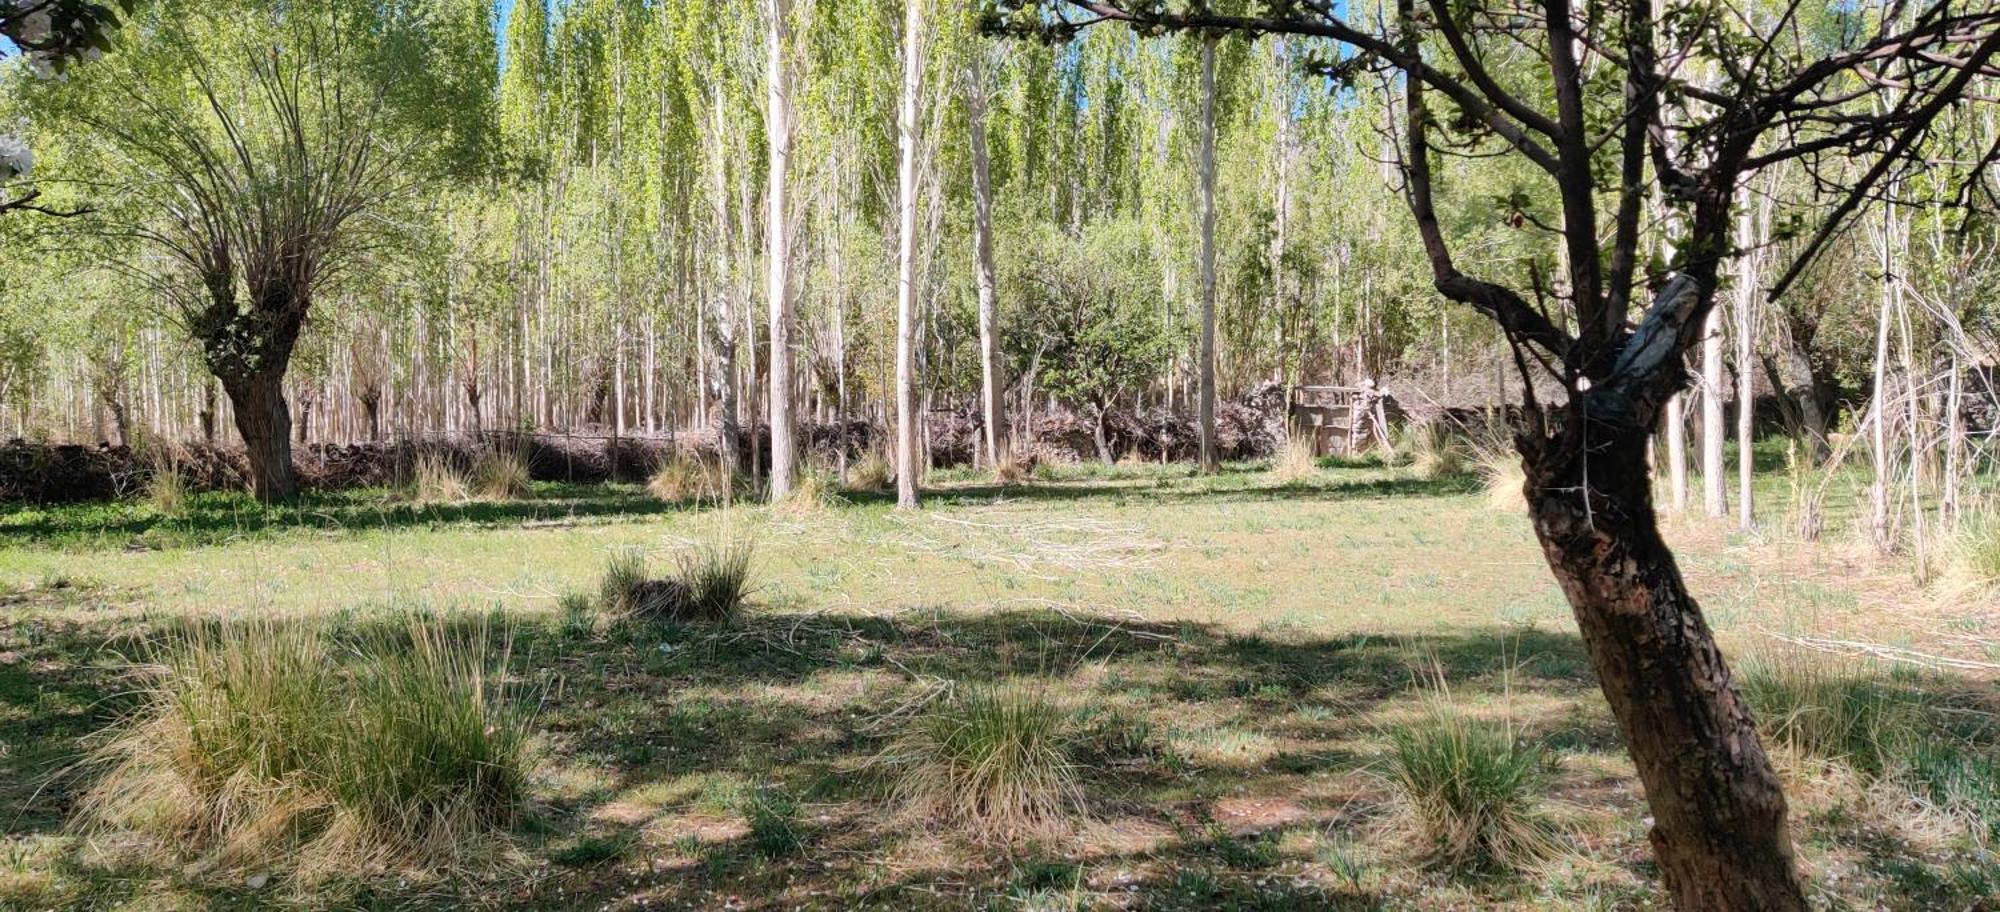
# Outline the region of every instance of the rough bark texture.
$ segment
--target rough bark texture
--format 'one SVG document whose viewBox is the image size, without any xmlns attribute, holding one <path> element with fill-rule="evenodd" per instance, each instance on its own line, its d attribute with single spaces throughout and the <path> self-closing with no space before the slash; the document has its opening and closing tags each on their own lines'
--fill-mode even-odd
<svg viewBox="0 0 2000 912">
<path fill-rule="evenodd" d="M 1786 800 L 1727 666 L 1656 525 L 1645 458 L 1646 432 L 1591 426 L 1587 446 L 1581 422 L 1546 442 L 1523 438 L 1530 508 L 1547 561 L 1571 604 L 1601 686 L 1628 744 L 1655 820 L 1650 836 L 1666 887 L 1683 911 L 1786 912 L 1805 909 L 1786 820 Z"/>
<path fill-rule="evenodd" d="M 257 372 L 242 378 L 224 378 L 223 385 L 233 407 L 235 424 L 243 441 L 249 465 L 252 492 L 261 502 L 272 503 L 291 497 L 298 492 L 297 476 L 292 462 L 291 419 L 282 384 L 283 374 L 282 369 Z"/>
</svg>

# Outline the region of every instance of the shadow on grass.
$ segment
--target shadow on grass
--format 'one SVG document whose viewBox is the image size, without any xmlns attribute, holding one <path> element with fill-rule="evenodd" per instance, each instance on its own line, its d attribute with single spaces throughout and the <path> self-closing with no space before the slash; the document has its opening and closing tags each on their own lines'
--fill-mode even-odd
<svg viewBox="0 0 2000 912">
<path fill-rule="evenodd" d="M 142 502 L 105 502 L 44 506 L 13 506 L 0 513 L 0 539 L 19 546 L 112 549 L 157 549 L 213 545 L 289 531 L 345 533 L 414 528 L 483 527 L 582 523 L 690 512 L 713 507 L 708 502 L 662 502 L 631 486 L 540 483 L 534 499 L 431 504 L 398 500 L 382 489 L 306 493 L 286 504 L 263 505 L 242 494 L 206 493 L 195 495 L 181 516 L 164 515 Z M 1046 482 L 1024 485 L 963 483 L 927 490 L 925 499 L 936 505 L 988 504 L 996 499 L 1054 503 L 1106 500 L 1178 505 L 1454 496 L 1472 491 L 1477 483 L 1467 478 L 1438 479 L 1392 478 L 1343 479 L 1334 474 L 1276 486 L 1265 485 L 1253 473 L 1198 480 L 1174 477 Z M 892 492 L 845 492 L 840 499 L 852 508 L 893 505 Z"/>
</svg>

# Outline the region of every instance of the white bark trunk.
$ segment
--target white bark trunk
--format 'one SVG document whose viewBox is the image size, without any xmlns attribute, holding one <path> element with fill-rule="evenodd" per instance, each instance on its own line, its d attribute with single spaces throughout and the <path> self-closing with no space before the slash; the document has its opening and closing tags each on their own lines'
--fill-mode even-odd
<svg viewBox="0 0 2000 912">
<path fill-rule="evenodd" d="M 795 418 L 793 405 L 791 331 L 792 327 L 790 222 L 788 195 L 788 172 L 792 150 L 793 116 L 789 70 L 785 58 L 791 0 L 770 0 L 767 11 L 767 126 L 769 151 L 766 225 L 770 351 L 768 382 L 770 405 L 771 460 L 770 499 L 775 502 L 790 496 L 796 472 L 794 441 Z"/>
<path fill-rule="evenodd" d="M 907 1 L 903 40 L 904 70 L 898 121 L 899 228 L 897 326 L 895 384 L 897 421 L 896 444 L 897 507 L 911 510 L 918 506 L 919 449 L 914 361 L 916 288 L 916 233 L 918 185 L 918 112 L 925 64 L 923 41 L 927 0 Z"/>
<path fill-rule="evenodd" d="M 997 470 L 1009 458 L 997 338 L 997 282 L 992 239 L 993 194 L 986 136 L 986 118 L 989 90 L 985 51 L 982 46 L 972 52 L 967 92 L 974 203 L 975 272 L 978 294 L 984 442 L 990 465 Z"/>
<path fill-rule="evenodd" d="M 1198 164 L 1198 209 L 1200 244 L 1201 322 L 1200 332 L 1199 397 L 1200 460 L 1203 472 L 1215 472 L 1219 465 L 1215 422 L 1216 400 L 1216 351 L 1215 328 L 1216 289 L 1214 232 L 1216 223 L 1215 194 L 1216 167 L 1215 158 L 1215 38 L 1204 38 L 1201 51 L 1201 99 Z"/>
<path fill-rule="evenodd" d="M 1727 515 L 1725 448 L 1726 427 L 1724 405 L 1722 314 L 1720 307 L 1711 310 L 1707 319 L 1702 344 L 1702 435 L 1701 439 L 1705 513 L 1712 519 Z"/>
</svg>

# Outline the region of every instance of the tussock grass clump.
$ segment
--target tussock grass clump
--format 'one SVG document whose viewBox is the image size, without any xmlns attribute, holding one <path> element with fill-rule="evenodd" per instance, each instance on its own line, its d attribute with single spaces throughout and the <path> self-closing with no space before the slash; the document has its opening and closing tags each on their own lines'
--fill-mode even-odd
<svg viewBox="0 0 2000 912">
<path fill-rule="evenodd" d="M 1989 594 L 2000 589 L 2000 511 L 1989 508 L 1968 513 L 1960 518 L 1952 530 L 1946 553 L 1945 583 L 1956 593 L 1972 596 Z"/>
<path fill-rule="evenodd" d="M 697 502 L 705 500 L 720 500 L 725 493 L 720 467 L 701 459 L 675 456 L 664 459 L 647 482 L 648 493 L 656 499 L 669 503 Z"/>
<path fill-rule="evenodd" d="M 607 613 L 617 616 L 630 614 L 635 611 L 640 590 L 648 580 L 645 555 L 636 548 L 619 548 L 607 557 L 599 582 L 599 604 Z"/>
<path fill-rule="evenodd" d="M 1072 714 L 1042 691 L 1021 686 L 967 687 L 936 701 L 912 721 L 883 760 L 897 771 L 894 796 L 910 813 L 925 819 L 960 823 L 975 835 L 1002 838 L 1061 835 L 1084 813 L 1084 795 L 1077 766 L 1072 759 Z"/>
<path fill-rule="evenodd" d="M 1526 476 L 1518 455 L 1503 447 L 1480 447 L 1475 450 L 1474 460 L 1487 508 L 1502 512 L 1526 513 L 1528 506 L 1525 490 Z"/>
<path fill-rule="evenodd" d="M 1796 756 L 1841 762 L 1863 774 L 1879 776 L 1896 768 L 1919 741 L 1923 727 L 1923 709 L 1910 692 L 1853 662 L 1829 659 L 1790 649 L 1744 662 L 1738 685 L 1768 740 Z"/>
<path fill-rule="evenodd" d="M 695 545 L 679 557 L 677 575 L 665 579 L 649 577 L 644 556 L 635 549 L 619 550 L 609 557 L 599 582 L 599 604 L 613 617 L 682 622 L 719 622 L 733 619 L 747 606 L 753 587 L 755 540 L 747 536 L 729 536 Z"/>
<path fill-rule="evenodd" d="M 471 475 L 471 492 L 480 499 L 505 501 L 527 499 L 533 495 L 532 481 L 526 457 L 520 453 L 510 450 L 494 450 L 482 454 L 474 466 Z"/>
<path fill-rule="evenodd" d="M 1422 721 L 1391 729 L 1390 781 L 1407 808 L 1429 862 L 1456 869 L 1488 867 L 1508 869 L 1546 857 L 1555 849 L 1554 832 L 1540 808 L 1540 796 L 1547 782 L 1541 749 L 1524 741 L 1509 725 L 1471 717 L 1439 702 Z"/>
<path fill-rule="evenodd" d="M 1409 426 L 1404 434 L 1402 448 L 1408 455 L 1411 470 L 1418 477 L 1425 480 L 1438 480 L 1463 476 L 1468 473 L 1468 457 L 1466 449 L 1442 421 L 1428 421 Z"/>
<path fill-rule="evenodd" d="M 1319 467 L 1310 433 L 1302 429 L 1293 429 L 1272 461 L 1270 472 L 1280 484 L 1295 484 L 1318 477 Z"/>
<path fill-rule="evenodd" d="M 677 613 L 677 620 L 722 621 L 736 617 L 746 606 L 753 588 L 755 540 L 749 536 L 731 535 L 698 544 L 680 556 L 676 581 L 685 591 L 686 604 Z"/>
<path fill-rule="evenodd" d="M 881 453 L 871 452 L 850 468 L 844 486 L 850 492 L 869 493 L 880 492 L 888 487 L 893 477 L 893 472 L 890 462 Z"/>
<path fill-rule="evenodd" d="M 170 459 L 160 459 L 153 465 L 145 487 L 145 498 L 159 514 L 169 517 L 180 517 L 185 515 L 189 496 L 188 484 L 182 475 L 178 464 Z"/>
<path fill-rule="evenodd" d="M 91 756 L 102 772 L 83 799 L 77 824 L 88 831 L 123 830 L 150 836 L 160 852 L 195 860 L 197 870 L 256 870 L 291 875 L 302 883 L 394 870 L 449 873 L 477 860 L 476 849 L 512 820 L 525 792 L 529 761 L 527 719 L 512 710 L 495 673 L 506 657 L 489 655 L 484 636 L 456 639 L 435 623 L 412 623 L 405 633 L 365 636 L 343 643 L 318 628 L 256 622 L 202 627 L 170 638 L 157 649 L 138 712 L 113 727 Z"/>
<path fill-rule="evenodd" d="M 461 503 L 471 498 L 471 490 L 466 477 L 444 452 L 424 452 L 417 456 L 412 466 L 409 487 L 409 498 L 418 505 Z"/>
<path fill-rule="evenodd" d="M 1023 462 L 1009 449 L 994 464 L 994 478 L 997 483 L 1007 486 L 1024 484 L 1032 480 L 1033 468 Z"/>
<path fill-rule="evenodd" d="M 783 502 L 775 505 L 782 512 L 797 516 L 809 515 L 839 505 L 842 500 L 836 492 L 838 484 L 831 474 L 817 468 L 810 468 L 798 475 L 789 494 Z"/>
</svg>

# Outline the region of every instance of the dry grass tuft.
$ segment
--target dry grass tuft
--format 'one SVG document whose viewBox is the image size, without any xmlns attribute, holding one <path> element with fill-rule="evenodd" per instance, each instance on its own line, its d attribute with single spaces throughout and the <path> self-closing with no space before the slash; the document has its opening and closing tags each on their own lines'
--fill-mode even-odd
<svg viewBox="0 0 2000 912">
<path fill-rule="evenodd" d="M 1408 454 L 1411 470 L 1419 479 L 1438 480 L 1462 476 L 1468 472 L 1468 457 L 1466 447 L 1442 421 L 1428 421 L 1412 425 L 1405 431 L 1401 449 Z"/>
<path fill-rule="evenodd" d="M 513 710 L 498 673 L 506 657 L 489 655 L 484 631 L 456 639 L 434 621 L 341 643 L 320 629 L 257 621 L 203 627 L 170 638 L 155 652 L 138 711 L 113 727 L 92 754 L 92 765 L 103 771 L 83 798 L 76 824 L 86 832 L 126 831 L 151 837 L 154 850 L 208 872 L 254 870 L 292 877 L 300 886 L 391 871 L 448 875 L 481 863 L 492 840 L 521 807 L 530 768 L 527 719 Z"/>
<path fill-rule="evenodd" d="M 470 499 L 471 491 L 465 474 L 461 472 L 445 452 L 432 451 L 419 454 L 412 468 L 408 495 L 410 500 L 420 505 L 461 503 Z"/>
<path fill-rule="evenodd" d="M 473 495 L 482 500 L 504 501 L 528 499 L 533 496 L 532 480 L 526 458 L 523 454 L 512 450 L 494 450 L 482 454 L 475 463 L 471 476 L 471 487 Z"/>
<path fill-rule="evenodd" d="M 1946 557 L 1941 582 L 1952 595 L 1963 598 L 1984 598 L 2000 590 L 2000 509 L 1987 507 L 1963 513 L 1949 532 L 1949 540 L 1943 547 Z"/>
<path fill-rule="evenodd" d="M 662 461 L 647 483 L 648 493 L 654 498 L 667 503 L 682 503 L 721 500 L 726 494 L 723 475 L 719 466 L 698 458 L 672 456 Z"/>
<path fill-rule="evenodd" d="M 189 496 L 188 485 L 181 472 L 178 462 L 169 457 L 160 457 L 153 462 L 145 490 L 146 499 L 160 515 L 179 519 L 186 514 Z"/>
<path fill-rule="evenodd" d="M 1074 715 L 1041 689 L 1020 685 L 962 687 L 939 699 L 907 723 L 904 733 L 879 761 L 895 771 L 894 797 L 910 813 L 923 820 L 959 824 L 976 837 L 1000 839 L 1055 837 L 1069 833 L 1084 816 L 1084 792 L 1072 753 Z"/>
<path fill-rule="evenodd" d="M 845 490 L 858 493 L 874 493 L 886 490 L 893 478 L 893 472 L 890 462 L 881 453 L 871 452 L 850 468 L 847 478 L 843 486 Z"/>
<path fill-rule="evenodd" d="M 1519 513 L 1527 512 L 1528 504 L 1525 492 L 1526 476 L 1519 456 L 1506 448 L 1481 446 L 1475 449 L 1474 458 L 1487 507 L 1495 511 Z"/>
<path fill-rule="evenodd" d="M 1306 432 L 1296 429 L 1288 435 L 1284 444 L 1273 458 L 1270 473 L 1279 484 L 1296 484 L 1319 477 L 1319 466 L 1312 439 Z"/>
</svg>

